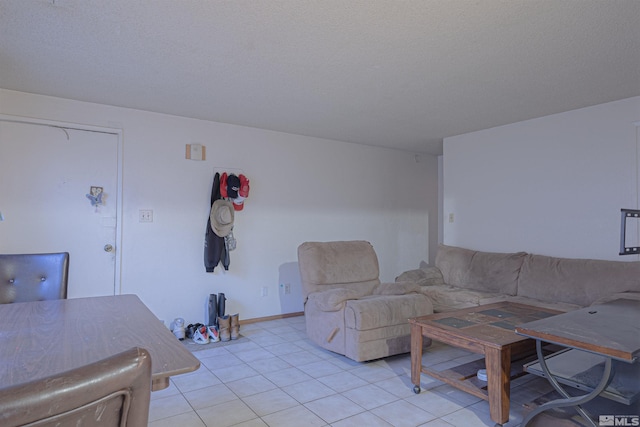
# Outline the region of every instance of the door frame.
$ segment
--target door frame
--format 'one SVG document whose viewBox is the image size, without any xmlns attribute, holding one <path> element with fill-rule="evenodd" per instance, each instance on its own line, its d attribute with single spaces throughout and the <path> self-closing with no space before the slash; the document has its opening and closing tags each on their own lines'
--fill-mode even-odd
<svg viewBox="0 0 640 427">
<path fill-rule="evenodd" d="M 114 279 L 114 294 L 118 295 L 122 293 L 121 273 L 122 253 L 122 219 L 123 205 L 122 176 L 123 172 L 122 168 L 123 150 L 123 129 L 111 128 L 58 121 L 29 117 L 0 114 L 0 121 L 28 124 L 58 128 L 64 130 L 68 129 L 102 133 L 115 135 L 117 139 L 117 165 L 116 178 L 117 182 L 116 187 L 116 207 L 115 256 Z"/>
</svg>

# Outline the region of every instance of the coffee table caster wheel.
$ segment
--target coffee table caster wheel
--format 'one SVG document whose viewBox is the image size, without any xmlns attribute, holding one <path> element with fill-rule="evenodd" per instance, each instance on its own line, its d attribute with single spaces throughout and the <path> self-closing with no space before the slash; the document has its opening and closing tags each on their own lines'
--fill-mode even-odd
<svg viewBox="0 0 640 427">
<path fill-rule="evenodd" d="M 415 394 L 419 394 L 421 391 L 420 386 L 416 385 L 413 387 L 413 391 Z"/>
</svg>

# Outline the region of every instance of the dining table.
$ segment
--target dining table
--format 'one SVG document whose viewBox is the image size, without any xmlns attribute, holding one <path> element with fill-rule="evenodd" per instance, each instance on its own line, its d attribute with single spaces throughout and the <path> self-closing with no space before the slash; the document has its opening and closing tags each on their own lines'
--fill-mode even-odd
<svg viewBox="0 0 640 427">
<path fill-rule="evenodd" d="M 142 347 L 150 352 L 152 363 L 152 391 L 168 388 L 171 376 L 192 372 L 200 368 L 200 362 L 149 309 L 137 295 L 120 295 L 0 304 L 0 388 L 7 387 L 43 378 L 98 361 L 133 347 Z"/>
</svg>

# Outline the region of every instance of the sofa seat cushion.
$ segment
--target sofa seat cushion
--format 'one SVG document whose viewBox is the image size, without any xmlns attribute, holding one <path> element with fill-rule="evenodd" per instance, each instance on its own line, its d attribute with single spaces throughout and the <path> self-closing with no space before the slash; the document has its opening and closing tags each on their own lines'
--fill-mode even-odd
<svg viewBox="0 0 640 427">
<path fill-rule="evenodd" d="M 640 292 L 628 291 L 630 292 L 624 292 L 616 293 L 609 295 L 603 297 L 595 301 L 592 305 L 602 304 L 616 300 L 621 299 L 640 300 Z"/>
<path fill-rule="evenodd" d="M 439 268 L 446 284 L 468 289 L 511 295 L 516 295 L 518 288 L 518 277 L 526 252 L 508 253 L 502 253 L 484 252 L 444 245 L 440 245 L 436 257 L 435 266 Z"/>
<path fill-rule="evenodd" d="M 494 303 L 503 301 L 507 301 L 557 310 L 565 312 L 581 308 L 581 306 L 574 304 L 559 302 L 552 302 L 519 296 L 515 296 L 477 291 L 472 291 L 446 285 L 438 286 L 425 287 L 424 293 L 433 301 L 434 312 L 444 312 Z"/>
<path fill-rule="evenodd" d="M 382 296 L 376 295 L 367 296 L 357 300 L 350 300 L 346 302 L 345 311 L 345 328 L 363 331 L 392 326 L 408 324 L 408 319 L 414 317 L 425 315 L 433 313 L 433 306 L 430 300 L 427 296 L 422 294 L 413 293 L 405 295 L 386 295 Z"/>
<path fill-rule="evenodd" d="M 640 262 L 610 261 L 601 260 L 560 258 L 540 255 L 528 255 L 523 263 L 518 284 L 518 295 L 541 300 L 577 304 L 584 307 L 610 294 L 629 291 L 638 291 L 640 287 Z"/>
<path fill-rule="evenodd" d="M 550 301 L 542 300 L 519 296 L 505 296 L 507 295 L 494 298 L 487 298 L 480 301 L 480 305 L 491 304 L 497 302 L 506 301 L 534 306 L 538 307 L 566 312 L 582 308 L 581 306 L 574 304 L 556 301 Z"/>
<path fill-rule="evenodd" d="M 429 297 L 433 304 L 434 312 L 443 312 L 476 306 L 480 305 L 483 299 L 498 298 L 503 295 L 496 293 L 471 290 L 449 285 L 440 285 L 438 286 L 427 286 L 423 287 L 423 293 Z"/>
</svg>

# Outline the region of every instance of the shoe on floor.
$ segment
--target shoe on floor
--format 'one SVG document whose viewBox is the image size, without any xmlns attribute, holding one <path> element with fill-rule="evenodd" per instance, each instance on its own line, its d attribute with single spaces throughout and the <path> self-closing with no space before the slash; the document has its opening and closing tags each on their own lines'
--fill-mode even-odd
<svg viewBox="0 0 640 427">
<path fill-rule="evenodd" d="M 230 338 L 231 340 L 235 340 L 239 338 L 240 323 L 239 322 L 239 314 L 235 314 L 230 316 L 231 320 L 230 325 Z"/>
<path fill-rule="evenodd" d="M 210 342 L 218 342 L 220 341 L 220 337 L 219 332 L 216 326 L 208 326 L 208 330 L 209 338 Z"/>
<path fill-rule="evenodd" d="M 220 336 L 220 340 L 224 342 L 229 341 L 231 338 L 230 332 L 231 320 L 229 315 L 226 315 L 222 317 L 218 317 L 219 330 Z"/>
<path fill-rule="evenodd" d="M 186 338 L 192 339 L 194 335 L 194 333 L 197 328 L 198 324 L 190 324 L 186 327 L 185 331 L 186 335 Z"/>
<path fill-rule="evenodd" d="M 208 333 L 208 329 L 205 325 L 200 325 L 194 332 L 193 341 L 197 344 L 206 344 L 210 342 L 209 336 Z"/>
</svg>

